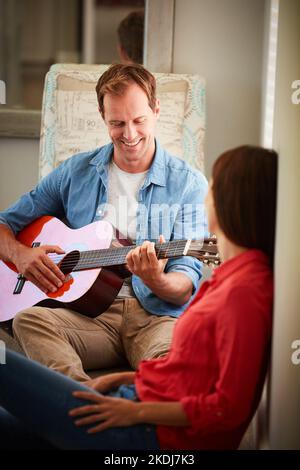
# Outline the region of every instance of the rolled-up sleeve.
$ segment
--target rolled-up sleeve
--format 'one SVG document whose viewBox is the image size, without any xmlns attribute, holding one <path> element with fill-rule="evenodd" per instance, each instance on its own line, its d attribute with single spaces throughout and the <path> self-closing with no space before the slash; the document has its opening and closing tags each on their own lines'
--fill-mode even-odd
<svg viewBox="0 0 300 470">
<path fill-rule="evenodd" d="M 194 289 L 193 292 L 197 290 L 202 275 L 201 272 L 201 262 L 195 258 L 188 256 L 178 258 L 169 260 L 167 264 L 166 271 L 167 273 L 174 272 L 180 272 L 184 274 L 189 277 L 193 284 Z"/>
</svg>

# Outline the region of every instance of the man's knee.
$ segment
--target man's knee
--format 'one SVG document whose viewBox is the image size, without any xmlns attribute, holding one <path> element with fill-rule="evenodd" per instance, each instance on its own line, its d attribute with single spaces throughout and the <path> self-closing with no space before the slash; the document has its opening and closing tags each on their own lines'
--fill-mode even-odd
<svg viewBox="0 0 300 470">
<path fill-rule="evenodd" d="M 13 332 L 15 337 L 17 337 L 25 331 L 30 330 L 35 327 L 43 321 L 47 320 L 50 316 L 50 312 L 47 312 L 47 309 L 43 309 L 42 313 L 40 307 L 31 307 L 31 308 L 20 311 L 15 317 L 13 321 Z"/>
</svg>

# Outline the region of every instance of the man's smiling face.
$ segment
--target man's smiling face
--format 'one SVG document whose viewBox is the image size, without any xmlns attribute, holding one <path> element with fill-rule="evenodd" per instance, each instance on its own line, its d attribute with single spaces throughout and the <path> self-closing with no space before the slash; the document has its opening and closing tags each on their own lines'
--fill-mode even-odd
<svg viewBox="0 0 300 470">
<path fill-rule="evenodd" d="M 116 164 L 125 171 L 136 173 L 145 171 L 150 167 L 155 151 L 155 145 L 154 136 L 155 126 L 159 113 L 159 105 L 158 100 L 154 111 L 150 108 L 146 93 L 133 81 L 126 89 L 122 96 L 114 95 L 110 93 L 105 94 L 103 102 L 104 108 L 104 120 L 107 126 L 110 137 L 114 145 L 114 159 Z"/>
</svg>

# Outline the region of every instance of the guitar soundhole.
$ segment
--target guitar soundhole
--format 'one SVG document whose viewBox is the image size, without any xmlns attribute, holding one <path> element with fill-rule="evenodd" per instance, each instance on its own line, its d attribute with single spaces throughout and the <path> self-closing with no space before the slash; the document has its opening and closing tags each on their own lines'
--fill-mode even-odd
<svg viewBox="0 0 300 470">
<path fill-rule="evenodd" d="M 76 250 L 74 250 L 66 255 L 60 263 L 59 266 L 60 270 L 65 274 L 72 272 L 77 265 L 80 258 L 80 252 Z"/>
</svg>

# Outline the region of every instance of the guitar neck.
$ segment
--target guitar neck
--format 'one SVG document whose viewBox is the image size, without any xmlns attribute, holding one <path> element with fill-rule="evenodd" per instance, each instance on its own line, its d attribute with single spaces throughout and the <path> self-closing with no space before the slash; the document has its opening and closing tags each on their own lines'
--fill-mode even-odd
<svg viewBox="0 0 300 470">
<path fill-rule="evenodd" d="M 119 248 L 111 248 L 107 249 L 83 251 L 79 253 L 80 255 L 79 260 L 71 271 L 78 271 L 108 266 L 123 265 L 126 263 L 126 255 L 137 246 L 133 245 Z M 188 251 L 190 243 L 190 240 L 177 240 L 173 241 L 167 242 L 161 244 L 156 242 L 155 249 L 158 259 L 174 258 L 186 255 Z"/>
</svg>

